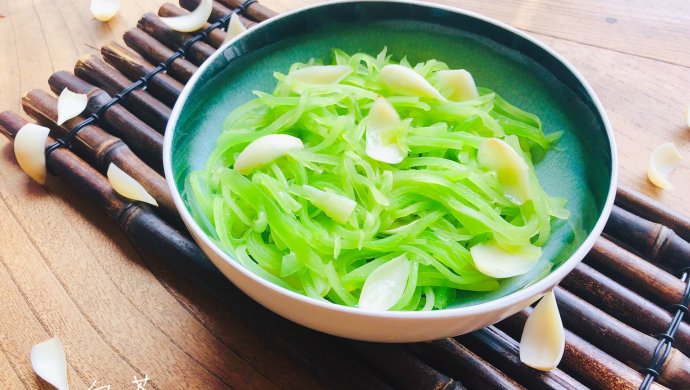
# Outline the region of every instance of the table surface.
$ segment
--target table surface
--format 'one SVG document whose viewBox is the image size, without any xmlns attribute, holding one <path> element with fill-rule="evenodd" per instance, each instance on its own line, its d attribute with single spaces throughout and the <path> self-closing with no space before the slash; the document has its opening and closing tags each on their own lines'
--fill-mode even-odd
<svg viewBox="0 0 690 390">
<path fill-rule="evenodd" d="M 28 357 L 32 345 L 56 335 L 60 337 L 67 351 L 69 381 L 75 389 L 110 385 L 114 388 L 137 388 L 131 380 L 148 375 L 151 379 L 146 388 L 220 388 L 224 387 L 285 388 L 315 388 L 327 386 L 325 380 L 306 363 L 285 358 L 272 340 L 226 309 L 224 303 L 191 285 L 184 277 L 167 272 L 159 263 L 137 252 L 113 222 L 79 193 L 55 180 L 44 187 L 35 184 L 17 167 L 10 142 L 0 140 L 0 356 L 0 388 L 48 388 L 33 375 Z M 445 0 L 441 1 L 493 17 L 532 34 L 562 54 L 580 70 L 601 99 L 615 130 L 619 158 L 620 182 L 649 195 L 685 214 L 690 214 L 690 165 L 674 171 L 675 189 L 663 191 L 654 188 L 645 178 L 649 155 L 656 145 L 673 140 L 683 155 L 690 156 L 690 133 L 685 122 L 685 110 L 690 100 L 690 5 L 686 0 L 647 1 L 643 0 Z M 91 17 L 88 0 L 0 0 L 0 109 L 21 112 L 20 97 L 31 88 L 47 89 L 47 79 L 55 70 L 72 69 L 77 57 L 97 52 L 97 48 L 112 40 L 121 41 L 122 32 L 134 26 L 144 12 L 157 10 L 161 0 L 124 1 L 118 17 L 104 25 Z M 317 1 L 309 0 L 262 0 L 266 6 L 280 12 Z"/>
</svg>

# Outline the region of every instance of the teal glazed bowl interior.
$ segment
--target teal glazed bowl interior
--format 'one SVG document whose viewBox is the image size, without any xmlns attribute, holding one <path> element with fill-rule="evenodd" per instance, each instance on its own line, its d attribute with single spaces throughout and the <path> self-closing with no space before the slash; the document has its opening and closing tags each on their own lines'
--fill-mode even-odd
<svg viewBox="0 0 690 390">
<path fill-rule="evenodd" d="M 260 303 L 292 320 L 315 329 L 340 336 L 373 341 L 410 341 L 427 340 L 464 333 L 496 322 L 526 307 L 559 282 L 582 259 L 600 233 L 610 211 L 615 191 L 617 165 L 612 131 L 597 97 L 576 70 L 552 50 L 518 30 L 476 14 L 431 4 L 393 1 L 356 1 L 328 3 L 297 10 L 260 24 L 224 46 L 205 62 L 186 86 L 174 109 L 166 134 L 164 154 L 166 176 L 176 204 L 193 236 L 215 264 L 236 285 Z M 190 172 L 202 168 L 215 145 L 226 117 L 235 108 L 253 98 L 252 90 L 272 91 L 275 85 L 274 72 L 287 73 L 291 64 L 317 58 L 331 61 L 335 47 L 349 53 L 364 52 L 375 56 L 385 47 L 398 60 L 406 56 L 412 64 L 434 58 L 445 62 L 452 68 L 464 68 L 473 75 L 477 85 L 494 90 L 514 105 L 540 116 L 546 133 L 560 131 L 564 134 L 555 147 L 535 159 L 537 174 L 547 193 L 567 198 L 571 217 L 566 221 L 554 222 L 552 236 L 544 249 L 543 264 L 528 274 L 502 281 L 500 290 L 489 293 L 465 293 L 456 307 L 430 312 L 370 312 L 315 300 L 278 287 L 252 274 L 216 245 L 191 216 L 189 199 L 184 196 L 185 182 Z"/>
</svg>

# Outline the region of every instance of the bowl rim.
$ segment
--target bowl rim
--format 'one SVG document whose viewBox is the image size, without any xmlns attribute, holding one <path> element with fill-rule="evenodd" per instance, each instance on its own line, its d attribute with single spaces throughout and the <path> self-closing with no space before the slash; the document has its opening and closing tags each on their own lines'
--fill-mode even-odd
<svg viewBox="0 0 690 390">
<path fill-rule="evenodd" d="M 263 21 L 222 45 L 202 64 L 185 85 L 173 108 L 165 130 L 163 149 L 163 164 L 166 181 L 175 205 L 187 227 L 192 231 L 192 235 L 210 249 L 224 261 L 248 278 L 274 292 L 321 309 L 370 318 L 408 320 L 431 319 L 444 319 L 485 314 L 496 310 L 505 309 L 524 301 L 544 294 L 546 289 L 556 285 L 579 264 L 601 234 L 612 209 L 616 193 L 618 174 L 618 157 L 614 135 L 610 122 L 600 101 L 593 89 L 577 69 L 566 59 L 541 41 L 514 27 L 489 17 L 470 11 L 451 6 L 416 0 L 337 0 L 301 7 Z M 610 145 L 611 165 L 611 176 L 607 196 L 601 212 L 592 230 L 575 252 L 554 271 L 536 282 L 504 296 L 485 302 L 462 307 L 427 311 L 371 311 L 316 299 L 284 288 L 262 278 L 240 264 L 216 245 L 200 227 L 196 220 L 192 217 L 183 201 L 175 181 L 172 166 L 172 142 L 182 107 L 201 75 L 207 70 L 217 57 L 222 56 L 227 47 L 248 34 L 255 34 L 275 21 L 313 9 L 331 6 L 335 4 L 363 3 L 374 2 L 397 4 L 412 4 L 460 14 L 486 22 L 519 36 L 535 44 L 564 65 L 576 78 L 591 99 L 602 122 Z"/>
</svg>

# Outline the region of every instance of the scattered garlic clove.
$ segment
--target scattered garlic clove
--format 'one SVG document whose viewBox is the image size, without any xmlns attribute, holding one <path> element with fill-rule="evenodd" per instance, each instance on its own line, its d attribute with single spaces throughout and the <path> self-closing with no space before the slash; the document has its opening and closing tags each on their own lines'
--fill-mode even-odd
<svg viewBox="0 0 690 390">
<path fill-rule="evenodd" d="M 485 168 L 496 172 L 499 182 L 503 188 L 506 196 L 512 201 L 520 205 L 531 198 L 529 182 L 529 173 L 527 164 L 524 160 L 512 147 L 502 140 L 495 138 L 486 139 L 479 147 L 478 152 L 478 163 Z"/>
<path fill-rule="evenodd" d="M 183 32 L 193 32 L 202 28 L 209 18 L 212 12 L 213 0 L 201 0 L 196 9 L 189 13 L 184 15 L 172 17 L 162 17 L 160 18 L 167 26 L 176 31 Z"/>
<path fill-rule="evenodd" d="M 82 113 L 87 106 L 88 100 L 88 96 L 85 94 L 79 94 L 71 91 L 67 88 L 64 88 L 59 96 L 57 109 L 58 113 L 57 124 L 58 126 Z"/>
<path fill-rule="evenodd" d="M 402 255 L 383 264 L 376 268 L 367 278 L 363 286 L 359 300 L 358 307 L 365 310 L 380 311 L 385 311 L 389 309 L 399 301 L 403 294 L 407 281 L 409 275 L 410 263 L 406 255 Z"/>
<path fill-rule="evenodd" d="M 448 99 L 454 101 L 462 101 L 475 99 L 479 96 L 473 77 L 468 71 L 461 69 L 457 70 L 443 70 L 435 72 L 435 76 L 437 77 L 437 84 L 440 90 L 449 92 Z"/>
<path fill-rule="evenodd" d="M 401 65 L 391 64 L 383 67 L 379 74 L 381 82 L 390 90 L 404 95 L 438 99 L 445 100 L 443 96 L 423 77 L 412 69 Z"/>
<path fill-rule="evenodd" d="M 542 252 L 541 248 L 530 244 L 514 250 L 511 250 L 501 247 L 493 240 L 480 243 L 475 245 L 470 248 L 470 252 L 474 263 L 477 269 L 485 275 L 497 278 L 506 278 L 525 274 L 535 266 L 541 256 Z"/>
<path fill-rule="evenodd" d="M 353 70 L 350 66 L 340 65 L 317 65 L 298 69 L 290 73 L 289 76 L 292 80 L 307 84 L 322 85 L 327 85 L 340 83 L 343 79 L 349 75 Z"/>
<path fill-rule="evenodd" d="M 250 173 L 255 169 L 271 162 L 278 158 L 283 156 L 294 150 L 304 149 L 302 141 L 298 138 L 287 134 L 270 134 L 259 138 L 250 143 L 239 155 L 236 160 L 234 165 L 234 169 L 241 174 L 246 175 Z"/>
<path fill-rule="evenodd" d="M 90 9 L 93 16 L 100 21 L 106 22 L 112 19 L 118 12 L 120 8 L 121 4 L 121 0 L 91 0 Z"/>
<path fill-rule="evenodd" d="M 544 371 L 549 371 L 555 369 L 558 365 L 564 353 L 565 341 L 565 334 L 554 293 L 550 290 L 539 302 L 526 321 L 520 341 L 520 359 L 523 363 L 532 368 Z"/>
<path fill-rule="evenodd" d="M 67 367 L 65 353 L 62 345 L 58 337 L 54 337 L 46 341 L 32 346 L 30 357 L 33 370 L 36 374 L 59 390 L 68 390 L 69 386 L 67 380 Z"/>
<path fill-rule="evenodd" d="M 366 119 L 366 144 L 365 151 L 368 156 L 375 160 L 391 164 L 401 163 L 407 154 L 405 150 L 401 148 L 397 141 L 391 142 L 385 139 L 385 134 L 403 123 L 394 107 L 383 97 L 378 97 L 372 105 L 369 113 Z"/>
<path fill-rule="evenodd" d="M 237 13 L 233 13 L 229 22 L 225 39 L 224 38 L 223 44 L 233 39 L 242 33 L 247 30 L 245 26 L 242 23 Z"/>
<path fill-rule="evenodd" d="M 323 211 L 327 215 L 334 220 L 342 224 L 346 223 L 349 219 L 357 204 L 354 200 L 343 196 L 318 189 L 308 185 L 304 185 L 303 188 L 305 191 L 308 199 L 317 207 Z"/>
<path fill-rule="evenodd" d="M 15 138 L 14 145 L 14 150 L 17 161 L 21 168 L 33 179 L 40 184 L 44 184 L 46 179 L 46 164 L 45 153 L 46 143 L 50 130 L 45 127 L 30 123 L 28 123 L 19 130 Z"/>
<path fill-rule="evenodd" d="M 671 189 L 674 187 L 668 179 L 668 177 L 672 171 L 684 158 L 680 154 L 673 143 L 671 142 L 657 146 L 652 153 L 647 173 L 649 180 L 655 185 L 663 189 Z"/>
<path fill-rule="evenodd" d="M 111 163 L 108 168 L 107 172 L 107 176 L 112 187 L 116 192 L 122 196 L 130 199 L 148 203 L 155 206 L 159 206 L 155 199 L 151 196 L 141 184 L 118 167 L 113 163 Z"/>
</svg>

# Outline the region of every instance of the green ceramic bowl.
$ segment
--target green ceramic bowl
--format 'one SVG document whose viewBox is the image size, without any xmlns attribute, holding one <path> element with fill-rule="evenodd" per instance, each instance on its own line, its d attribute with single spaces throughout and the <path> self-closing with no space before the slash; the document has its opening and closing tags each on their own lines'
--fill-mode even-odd
<svg viewBox="0 0 690 390">
<path fill-rule="evenodd" d="M 524 308 L 560 281 L 584 256 L 600 233 L 607 218 L 614 198 L 617 166 L 612 131 L 598 99 L 579 73 L 558 54 L 533 38 L 507 25 L 466 11 L 431 4 L 395 1 L 350 1 L 323 4 L 294 11 L 260 24 L 222 47 L 205 62 L 186 86 L 174 109 L 166 134 L 164 156 L 166 176 L 176 204 L 193 236 L 219 269 L 234 283 L 257 301 L 285 317 L 312 328 L 341 336 L 376 341 L 405 341 L 426 340 L 463 333 L 491 324 Z M 286 72 L 293 62 L 304 62 L 313 57 L 331 59 L 333 48 L 376 55 L 384 46 L 396 59 L 406 55 L 412 64 L 434 58 L 445 62 L 452 68 L 464 68 L 471 72 L 478 85 L 494 90 L 513 104 L 541 117 L 546 132 L 563 131 L 564 135 L 555 148 L 537 160 L 535 169 L 548 194 L 566 197 L 572 216 L 567 222 L 556 223 L 542 260 L 554 263 L 551 272 L 545 275 L 530 274 L 503 281 L 500 291 L 489 293 L 466 293 L 461 306 L 430 312 L 393 312 L 375 313 L 315 300 L 278 287 L 252 274 L 216 245 L 190 215 L 188 202 L 181 194 L 190 171 L 202 168 L 215 144 L 225 118 L 236 107 L 253 98 L 252 90 L 271 91 L 275 84 L 273 71 Z"/>
</svg>

